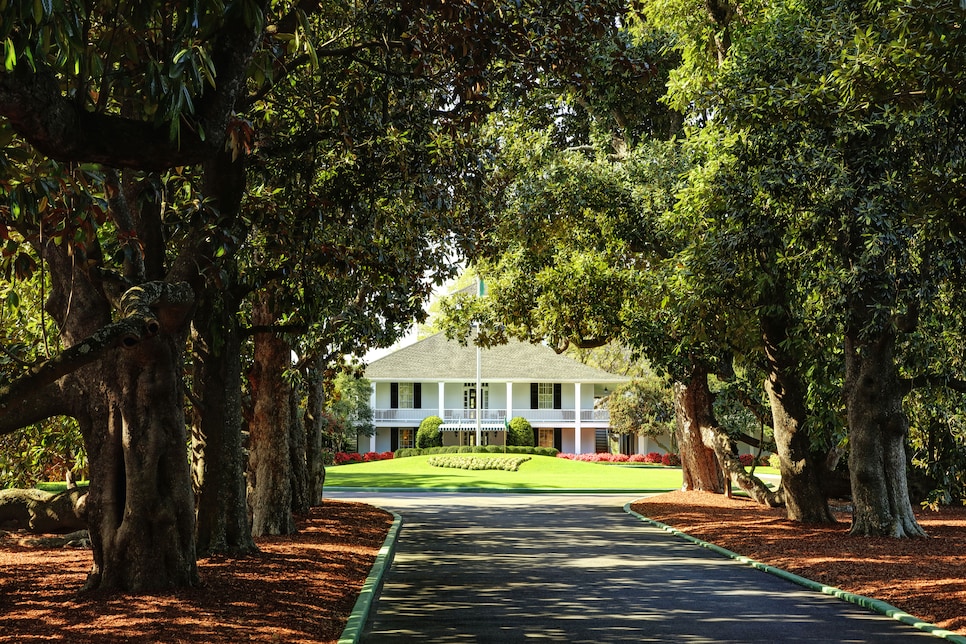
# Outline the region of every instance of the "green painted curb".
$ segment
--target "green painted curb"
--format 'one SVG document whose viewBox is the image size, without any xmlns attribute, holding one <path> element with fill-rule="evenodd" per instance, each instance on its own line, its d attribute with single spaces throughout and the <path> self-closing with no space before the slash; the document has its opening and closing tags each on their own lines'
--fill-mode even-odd
<svg viewBox="0 0 966 644">
<path fill-rule="evenodd" d="M 365 581 L 348 620 L 346 626 L 338 640 L 339 644 L 357 644 L 361 637 L 380 589 L 393 560 L 399 533 L 404 519 L 398 514 L 392 511 L 393 521 L 382 546 Z"/>
<path fill-rule="evenodd" d="M 624 512 L 665 531 L 719 554 L 812 590 L 833 596 L 887 616 L 937 637 L 959 644 L 966 644 L 966 637 L 945 630 L 911 615 L 883 601 L 862 596 L 816 582 L 781 569 L 761 563 L 711 543 L 705 542 L 677 529 L 642 515 L 631 509 L 631 502 L 624 505 Z"/>
</svg>

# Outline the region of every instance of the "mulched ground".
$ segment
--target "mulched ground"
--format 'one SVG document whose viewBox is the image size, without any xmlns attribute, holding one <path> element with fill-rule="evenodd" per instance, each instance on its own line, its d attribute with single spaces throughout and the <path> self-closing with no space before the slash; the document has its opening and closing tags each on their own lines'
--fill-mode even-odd
<svg viewBox="0 0 966 644">
<path fill-rule="evenodd" d="M 11 533 L 0 539 L 0 642 L 143 643 L 335 642 L 340 636 L 391 523 L 391 515 L 368 505 L 327 500 L 300 523 L 297 535 L 256 540 L 261 554 L 243 559 L 210 558 L 198 561 L 203 586 L 165 595 L 123 596 L 78 595 L 91 563 L 90 551 L 67 548 L 49 549 L 20 545 L 33 537 Z"/>
<path fill-rule="evenodd" d="M 40 548 L 24 544 L 34 537 L 17 534 L 0 535 L 0 642 L 136 643 L 333 642 L 338 639 L 391 523 L 391 515 L 367 505 L 327 500 L 302 523 L 296 536 L 257 540 L 262 554 L 244 559 L 205 559 L 198 564 L 205 585 L 168 595 L 126 596 L 78 595 L 90 564 L 90 551 L 67 548 Z M 847 515 L 839 526 L 819 528 L 798 526 L 785 520 L 783 511 L 765 508 L 748 501 L 709 494 L 673 492 L 635 504 L 637 512 L 751 558 L 851 592 L 880 599 L 939 626 L 966 635 L 966 507 L 946 508 L 940 513 L 923 512 L 919 519 L 932 538 L 911 540 L 849 538 Z"/>
</svg>

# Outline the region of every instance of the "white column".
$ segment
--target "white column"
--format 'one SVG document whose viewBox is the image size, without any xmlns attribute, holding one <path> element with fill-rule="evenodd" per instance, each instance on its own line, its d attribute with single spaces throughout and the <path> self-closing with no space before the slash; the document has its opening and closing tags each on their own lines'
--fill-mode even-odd
<svg viewBox="0 0 966 644">
<path fill-rule="evenodd" d="M 582 445 L 581 435 L 582 431 L 581 424 L 581 382 L 576 382 L 575 387 L 575 453 L 578 454 L 582 453 L 581 443 Z"/>
<path fill-rule="evenodd" d="M 375 423 L 376 428 L 372 435 L 369 438 L 369 452 L 376 452 L 376 441 L 379 427 L 379 423 Z M 376 407 L 376 382 L 371 382 L 370 406 L 374 411 Z"/>
<path fill-rule="evenodd" d="M 445 420 L 445 384 L 442 380 L 438 384 L 438 407 L 439 417 Z"/>
<path fill-rule="evenodd" d="M 508 422 L 513 416 L 513 382 L 506 382 L 506 418 Z"/>
</svg>

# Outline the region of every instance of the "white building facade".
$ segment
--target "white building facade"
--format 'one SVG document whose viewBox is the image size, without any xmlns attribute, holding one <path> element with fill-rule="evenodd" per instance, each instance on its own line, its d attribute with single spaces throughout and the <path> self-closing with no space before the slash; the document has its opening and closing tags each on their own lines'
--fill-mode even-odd
<svg viewBox="0 0 966 644">
<path fill-rule="evenodd" d="M 628 378 L 590 367 L 543 346 L 518 342 L 482 350 L 447 340 L 443 334 L 438 334 L 394 352 L 370 364 L 364 372 L 372 387 L 371 401 L 376 429 L 374 436 L 360 438 L 359 451 L 385 452 L 415 446 L 416 430 L 425 417 L 439 416 L 444 422 L 441 428 L 445 445 L 504 445 L 506 423 L 515 416 L 527 419 L 533 427 L 535 444 L 577 454 L 608 451 L 609 412 L 600 404 L 602 399 Z M 661 450 L 646 437 L 623 437 L 621 451 L 634 454 Z"/>
</svg>

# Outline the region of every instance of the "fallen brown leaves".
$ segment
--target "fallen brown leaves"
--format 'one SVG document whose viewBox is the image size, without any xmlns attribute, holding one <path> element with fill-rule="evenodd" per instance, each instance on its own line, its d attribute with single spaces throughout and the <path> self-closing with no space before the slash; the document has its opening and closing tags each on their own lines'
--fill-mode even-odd
<svg viewBox="0 0 966 644">
<path fill-rule="evenodd" d="M 946 507 L 939 512 L 925 511 L 916 514 L 930 539 L 905 539 L 854 537 L 848 535 L 849 515 L 837 513 L 840 524 L 826 527 L 804 526 L 788 521 L 782 509 L 770 509 L 745 499 L 729 499 L 721 495 L 696 492 L 672 492 L 647 499 L 633 505 L 634 511 L 698 538 L 758 561 L 842 590 L 881 600 L 947 630 L 966 635 L 966 507 Z"/>
<path fill-rule="evenodd" d="M 328 642 L 337 641 L 392 522 L 392 515 L 368 505 L 327 500 L 300 523 L 297 535 L 256 540 L 262 553 L 242 559 L 211 558 L 198 561 L 203 586 L 162 595 L 118 595 L 78 594 L 91 564 L 90 550 L 27 548 L 10 536 L 0 541 L 0 642 L 70 642 L 127 643 Z"/>
</svg>

